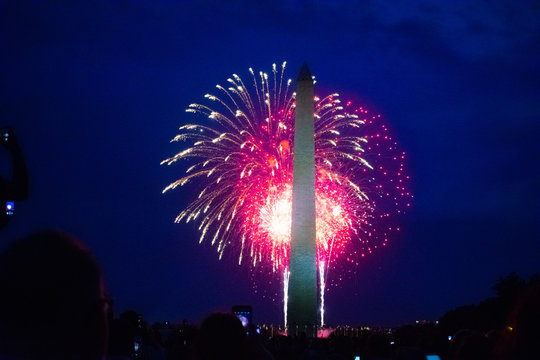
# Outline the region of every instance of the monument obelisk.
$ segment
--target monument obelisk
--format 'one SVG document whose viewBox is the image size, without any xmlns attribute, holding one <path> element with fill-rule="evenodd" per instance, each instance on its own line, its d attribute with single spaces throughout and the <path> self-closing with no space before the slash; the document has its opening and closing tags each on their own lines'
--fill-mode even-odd
<svg viewBox="0 0 540 360">
<path fill-rule="evenodd" d="M 288 335 L 295 335 L 305 331 L 307 336 L 315 336 L 317 319 L 317 282 L 316 259 L 316 220 L 315 197 L 315 160 L 314 137 L 314 93 L 312 76 L 306 63 L 304 63 L 297 79 L 296 92 L 296 102 L 294 136 L 292 222 L 289 264 L 288 315 Z"/>
</svg>

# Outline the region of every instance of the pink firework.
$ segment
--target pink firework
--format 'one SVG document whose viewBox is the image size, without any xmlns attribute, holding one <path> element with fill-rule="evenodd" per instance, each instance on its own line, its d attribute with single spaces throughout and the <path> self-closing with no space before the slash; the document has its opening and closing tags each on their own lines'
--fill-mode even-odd
<svg viewBox="0 0 540 360">
<path fill-rule="evenodd" d="M 167 186 L 163 192 L 197 179 L 202 189 L 177 217 L 176 221 L 196 222 L 201 233 L 199 242 L 208 241 L 216 247 L 220 260 L 227 248 L 233 248 L 239 254 L 238 263 L 248 262 L 252 267 L 269 265 L 273 271 L 285 271 L 288 267 L 291 224 L 292 177 L 295 95 L 291 88 L 291 80 L 284 81 L 285 62 L 279 72 L 274 63 L 271 75 L 261 72 L 255 74 L 251 68 L 252 82 L 250 91 L 240 77 L 235 74 L 227 80 L 228 87 L 216 85 L 220 95 L 205 94 L 215 107 L 191 103 L 187 111 L 203 117 L 199 120 L 180 127 L 180 133 L 172 140 L 185 143 L 180 152 L 161 163 L 169 165 L 180 160 L 187 160 L 189 165 L 184 176 Z M 404 167 L 405 154 L 399 149 L 378 116 L 372 116 L 362 108 L 353 108 L 351 102 L 342 103 L 337 93 L 321 98 L 316 97 L 315 127 L 317 260 L 326 269 L 342 258 L 354 262 L 356 257 L 370 253 L 379 246 L 385 246 L 392 231 L 400 230 L 391 225 L 391 217 L 408 205 L 412 197 L 406 188 L 407 178 Z"/>
</svg>

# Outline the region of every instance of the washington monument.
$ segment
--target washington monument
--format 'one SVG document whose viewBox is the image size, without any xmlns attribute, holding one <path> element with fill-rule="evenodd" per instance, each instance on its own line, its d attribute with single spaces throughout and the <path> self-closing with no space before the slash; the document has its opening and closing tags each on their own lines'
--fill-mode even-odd
<svg viewBox="0 0 540 360">
<path fill-rule="evenodd" d="M 314 336 L 316 332 L 317 314 L 317 282 L 316 259 L 316 220 L 315 197 L 315 160 L 314 137 L 314 93 L 312 76 L 305 62 L 297 78 L 294 141 L 293 183 L 292 216 L 292 223 L 289 262 L 290 275 L 289 280 L 287 316 L 288 320 L 288 330 L 289 336 L 304 332 L 309 336 Z"/>
</svg>

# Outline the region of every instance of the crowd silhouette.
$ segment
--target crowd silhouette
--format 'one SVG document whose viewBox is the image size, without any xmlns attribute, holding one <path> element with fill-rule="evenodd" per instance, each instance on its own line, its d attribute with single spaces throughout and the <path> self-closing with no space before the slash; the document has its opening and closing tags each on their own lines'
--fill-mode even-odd
<svg viewBox="0 0 540 360">
<path fill-rule="evenodd" d="M 501 279 L 494 287 L 496 295 L 476 305 L 464 306 L 448 312 L 436 323 L 422 322 L 393 329 L 335 328 L 328 338 L 310 338 L 304 334 L 289 337 L 281 335 L 267 327 L 246 329 L 234 314 L 215 313 L 211 315 L 198 327 L 184 321 L 180 324 L 158 323 L 149 326 L 139 313 L 128 311 L 115 318 L 105 288 L 102 273 L 87 247 L 79 239 L 57 230 L 45 230 L 14 242 L 0 254 L 0 359 L 12 360 L 57 359 L 139 359 L 158 360 L 199 359 L 405 359 L 476 359 L 540 359 L 540 348 L 538 340 L 540 313 L 540 276 L 534 276 L 528 281 L 521 280 L 515 273 Z"/>
<path fill-rule="evenodd" d="M 425 359 L 470 360 L 540 359 L 540 276 L 536 275 L 526 281 L 513 273 L 499 280 L 494 286 L 495 296 L 475 305 L 462 306 L 448 312 L 435 323 L 421 322 L 393 329 L 335 328 L 327 338 L 311 338 L 302 333 L 298 336 L 284 336 L 268 327 L 244 327 L 238 318 L 232 314 L 217 313 L 208 316 L 199 327 L 187 322 L 147 324 L 141 314 L 131 310 L 115 317 L 111 301 L 106 291 L 104 278 L 98 264 L 82 241 L 59 230 L 44 230 L 12 242 L 0 255 L 0 360 L 72 359 L 89 360 L 109 359 L 113 360 L 136 359 L 152 360 L 209 359 L 317 359 L 406 360 Z M 11 179 L 0 179 L 0 201 L 24 200 L 28 192 L 28 178 L 24 162 L 14 134 L 9 130 L 9 139 L 2 138 L 2 146 L 8 150 L 13 160 L 13 175 Z M 9 214 L 2 212 L 0 230 L 8 223 Z"/>
</svg>

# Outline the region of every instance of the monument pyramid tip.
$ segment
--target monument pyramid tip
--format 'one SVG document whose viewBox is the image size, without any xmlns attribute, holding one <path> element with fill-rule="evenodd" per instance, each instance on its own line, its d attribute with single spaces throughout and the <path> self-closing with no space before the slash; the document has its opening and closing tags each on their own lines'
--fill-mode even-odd
<svg viewBox="0 0 540 360">
<path fill-rule="evenodd" d="M 312 75 L 310 70 L 309 69 L 307 62 L 304 62 L 302 66 L 298 76 L 297 81 L 312 81 Z"/>
</svg>

